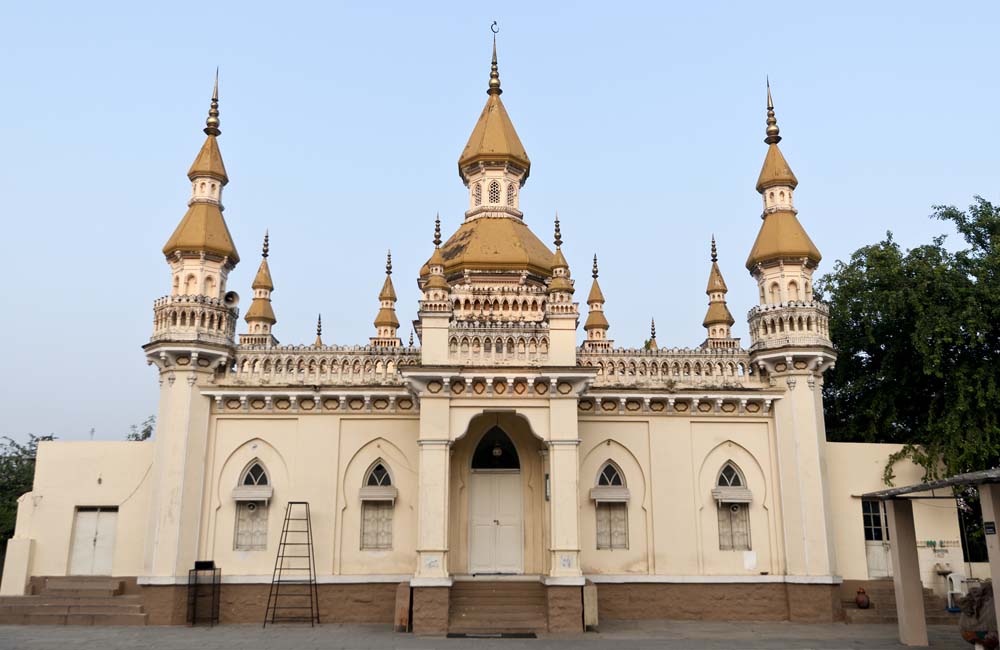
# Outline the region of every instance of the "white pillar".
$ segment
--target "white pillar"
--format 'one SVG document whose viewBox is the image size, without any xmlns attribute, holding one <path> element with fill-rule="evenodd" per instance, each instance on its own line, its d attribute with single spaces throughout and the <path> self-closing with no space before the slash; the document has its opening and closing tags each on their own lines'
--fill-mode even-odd
<svg viewBox="0 0 1000 650">
<path fill-rule="evenodd" d="M 419 443 L 417 545 L 417 564 L 411 586 L 448 586 L 451 582 L 447 565 L 450 442 L 449 433 L 449 400 L 447 396 L 439 397 L 423 395 L 421 401 Z"/>
<path fill-rule="evenodd" d="M 912 501 L 905 499 L 887 500 L 887 507 L 893 576 L 900 643 L 912 646 L 928 646 L 928 639 L 922 586 L 920 575 L 912 507 Z"/>
<path fill-rule="evenodd" d="M 993 602 L 998 621 L 1000 621 L 1000 595 L 996 590 L 996 586 L 1000 584 L 1000 540 L 996 532 L 997 525 L 1000 520 L 1000 484 L 985 484 L 978 487 L 980 493 L 983 522 L 986 533 L 985 537 L 989 561 L 991 579 L 995 589 Z M 993 533 L 988 532 L 993 529 Z"/>
<path fill-rule="evenodd" d="M 584 584 L 579 559 L 580 551 L 579 528 L 579 441 L 577 412 L 577 399 L 554 395 L 550 401 L 550 424 L 549 457 L 551 497 L 550 504 L 551 516 L 550 539 L 550 583 L 580 585 Z"/>
</svg>

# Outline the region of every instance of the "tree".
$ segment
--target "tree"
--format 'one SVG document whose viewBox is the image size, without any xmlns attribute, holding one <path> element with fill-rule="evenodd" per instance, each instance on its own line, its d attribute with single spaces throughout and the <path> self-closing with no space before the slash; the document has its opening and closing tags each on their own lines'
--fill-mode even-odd
<svg viewBox="0 0 1000 650">
<path fill-rule="evenodd" d="M 17 510 L 17 498 L 32 489 L 37 448 L 40 442 L 54 439 L 53 435 L 37 436 L 30 433 L 28 441 L 22 445 L 9 437 L 0 438 L 0 571 L 2 571 L 2 562 L 6 550 L 7 542 L 14 534 Z"/>
<path fill-rule="evenodd" d="M 966 212 L 950 206 L 935 206 L 932 217 L 953 223 L 968 247 L 955 253 L 946 249 L 944 235 L 904 253 L 889 232 L 883 241 L 857 250 L 846 263 L 838 261 L 832 271 L 817 283 L 818 295 L 830 305 L 830 334 L 840 354 L 836 365 L 826 378 L 824 392 L 829 439 L 834 440 L 902 443 L 904 447 L 887 465 L 885 479 L 891 483 L 893 462 L 908 457 L 926 470 L 928 477 L 995 467 L 1000 459 L 1000 286 L 1000 209 L 979 196 Z"/>
<path fill-rule="evenodd" d="M 149 439 L 154 434 L 156 418 L 154 415 L 149 415 L 142 423 L 130 425 L 130 433 L 126 436 L 126 440 L 131 441 L 143 441 Z"/>
</svg>

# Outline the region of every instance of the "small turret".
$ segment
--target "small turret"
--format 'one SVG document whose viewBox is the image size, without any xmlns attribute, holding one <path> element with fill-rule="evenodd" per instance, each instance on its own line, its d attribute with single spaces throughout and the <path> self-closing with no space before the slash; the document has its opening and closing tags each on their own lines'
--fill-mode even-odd
<svg viewBox="0 0 1000 650">
<path fill-rule="evenodd" d="M 561 250 L 562 238 L 559 218 L 557 213 L 554 223 L 554 237 L 555 253 L 553 257 L 553 277 L 549 284 L 549 291 L 553 294 L 553 301 L 560 302 L 571 302 L 574 291 L 573 282 L 570 278 L 569 266 Z"/>
<path fill-rule="evenodd" d="M 391 280 L 392 268 L 391 250 L 387 253 L 386 268 L 386 278 L 379 294 L 380 309 L 374 321 L 377 335 L 370 339 L 371 345 L 375 347 L 401 347 L 401 342 L 397 334 L 399 326 L 399 322 L 395 312 L 395 304 L 397 297 Z"/>
<path fill-rule="evenodd" d="M 248 345 L 272 347 L 279 342 L 273 336 L 272 328 L 277 323 L 271 300 L 271 295 L 274 289 L 268 262 L 269 250 L 269 233 L 265 232 L 262 248 L 262 259 L 256 275 L 251 286 L 253 291 L 253 300 L 244 318 L 248 325 L 248 332 L 240 337 L 240 345 Z"/>
<path fill-rule="evenodd" d="M 650 338 L 647 343 L 646 348 L 651 351 L 658 351 L 658 345 L 656 341 L 656 336 L 655 319 L 651 317 L 650 330 Z"/>
<path fill-rule="evenodd" d="M 709 305 L 703 324 L 707 331 L 707 338 L 701 347 L 708 348 L 739 348 L 739 339 L 731 338 L 731 328 L 735 320 L 728 309 L 725 297 L 728 289 L 719 268 L 716 241 L 713 234 L 711 241 L 711 268 L 706 293 L 709 298 Z"/>
<path fill-rule="evenodd" d="M 604 313 L 603 307 L 605 300 L 598 281 L 599 273 L 597 255 L 594 255 L 592 272 L 593 282 L 587 300 L 590 310 L 584 328 L 587 333 L 587 338 L 583 344 L 585 349 L 595 349 L 606 350 L 611 349 L 613 341 L 607 338 L 609 324 Z"/>
</svg>

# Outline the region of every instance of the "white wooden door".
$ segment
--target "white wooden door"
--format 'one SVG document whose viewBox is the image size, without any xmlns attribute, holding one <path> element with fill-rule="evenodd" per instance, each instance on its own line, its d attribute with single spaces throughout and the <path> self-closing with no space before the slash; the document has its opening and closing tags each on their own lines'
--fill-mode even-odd
<svg viewBox="0 0 1000 650">
<path fill-rule="evenodd" d="M 69 568 L 69 575 L 111 575 L 117 522 L 117 508 L 81 508 L 76 511 L 74 525 Z"/>
<path fill-rule="evenodd" d="M 870 579 L 892 577 L 891 552 L 891 545 L 884 502 L 872 500 L 863 500 L 862 504 L 868 574 Z"/>
<path fill-rule="evenodd" d="M 472 472 L 470 484 L 470 572 L 476 574 L 503 573 L 521 573 L 523 556 L 521 482 L 520 472 Z"/>
</svg>

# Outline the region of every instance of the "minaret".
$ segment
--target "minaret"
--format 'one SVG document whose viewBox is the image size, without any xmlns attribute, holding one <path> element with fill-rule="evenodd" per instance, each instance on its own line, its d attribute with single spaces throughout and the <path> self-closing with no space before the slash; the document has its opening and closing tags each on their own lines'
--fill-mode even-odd
<svg viewBox="0 0 1000 650">
<path fill-rule="evenodd" d="M 597 254 L 594 255 L 592 272 L 593 282 L 587 300 L 590 310 L 584 328 L 587 333 L 587 338 L 583 344 L 584 349 L 593 350 L 611 350 L 613 341 L 607 339 L 609 324 L 604 314 L 603 307 L 605 300 L 598 281 L 599 272 L 598 267 Z"/>
<path fill-rule="evenodd" d="M 656 340 L 656 336 L 655 319 L 651 317 L 650 330 L 650 338 L 647 345 L 647 349 L 651 351 L 658 351 L 658 346 Z"/>
<path fill-rule="evenodd" d="M 570 272 L 568 264 L 561 250 L 562 241 L 560 222 L 556 213 L 554 224 L 554 238 L 555 252 L 553 260 L 553 277 L 549 284 L 550 298 L 550 312 L 563 311 L 563 307 L 572 306 L 572 296 L 574 292 L 574 284 L 570 277 Z"/>
<path fill-rule="evenodd" d="M 520 219 L 523 215 L 519 208 L 519 193 L 530 172 L 530 161 L 500 97 L 502 91 L 499 77 L 495 33 L 494 35 L 492 61 L 487 93 L 489 98 L 458 162 L 459 175 L 469 190 L 469 209 L 466 213 L 467 220 L 478 216 L 498 216 L 507 215 Z"/>
<path fill-rule="evenodd" d="M 163 248 L 163 252 L 172 268 L 173 280 L 172 295 L 199 295 L 220 300 L 225 293 L 225 285 L 228 274 L 240 260 L 222 213 L 224 208 L 221 202 L 222 188 L 229 182 L 217 140 L 221 133 L 219 116 L 218 79 L 217 74 L 210 108 L 204 131 L 207 137 L 187 175 L 193 187 L 188 210 Z"/>
<path fill-rule="evenodd" d="M 754 373 L 767 381 L 773 389 L 781 392 L 772 409 L 776 457 L 782 460 L 777 466 L 786 565 L 778 572 L 821 581 L 839 574 L 834 549 L 832 518 L 826 486 L 826 438 L 822 396 L 823 374 L 836 359 L 828 333 L 828 308 L 813 299 L 812 276 L 822 256 L 799 222 L 792 196 L 798 182 L 778 147 L 780 136 L 768 83 L 766 134 L 767 154 L 756 186 L 764 201 L 763 222 L 746 264 L 758 285 L 760 303 L 747 314 L 751 336 L 750 359 Z M 839 612 L 839 604 L 828 614 L 835 617 Z"/>
<path fill-rule="evenodd" d="M 321 337 L 322 335 L 322 323 L 321 314 L 318 314 L 317 320 L 316 333 L 316 338 L 314 342 L 314 347 L 318 348 L 322 348 L 324 345 Z"/>
<path fill-rule="evenodd" d="M 707 338 L 701 347 L 706 348 L 739 348 L 739 339 L 731 338 L 731 328 L 735 321 L 727 306 L 725 297 L 728 290 L 718 265 L 718 259 L 716 241 L 713 234 L 711 241 L 711 268 L 706 293 L 709 298 L 709 305 L 703 324 L 707 331 Z"/>
<path fill-rule="evenodd" d="M 399 324 L 395 311 L 395 304 L 397 297 L 391 279 L 392 269 L 391 250 L 387 253 L 386 270 L 386 278 L 379 296 L 380 309 L 374 321 L 376 329 L 376 336 L 370 338 L 371 346 L 376 347 L 401 347 L 401 342 L 397 335 Z"/>
<path fill-rule="evenodd" d="M 423 288 L 424 295 L 423 302 L 427 303 L 420 308 L 431 311 L 441 311 L 447 309 L 449 303 L 448 298 L 451 288 L 444 276 L 444 268 L 445 262 L 441 252 L 441 236 L 440 219 L 439 215 L 435 218 L 434 243 L 435 249 L 428 263 L 429 277 Z M 442 306 L 436 303 L 447 303 Z"/>
<path fill-rule="evenodd" d="M 269 248 L 269 234 L 265 232 L 262 248 L 262 257 L 260 265 L 252 284 L 253 298 L 251 305 L 244 318 L 248 325 L 248 332 L 240 337 L 240 345 L 271 347 L 277 345 L 278 341 L 274 338 L 272 330 L 276 320 L 271 301 L 271 294 L 274 288 L 268 264 Z"/>
</svg>

